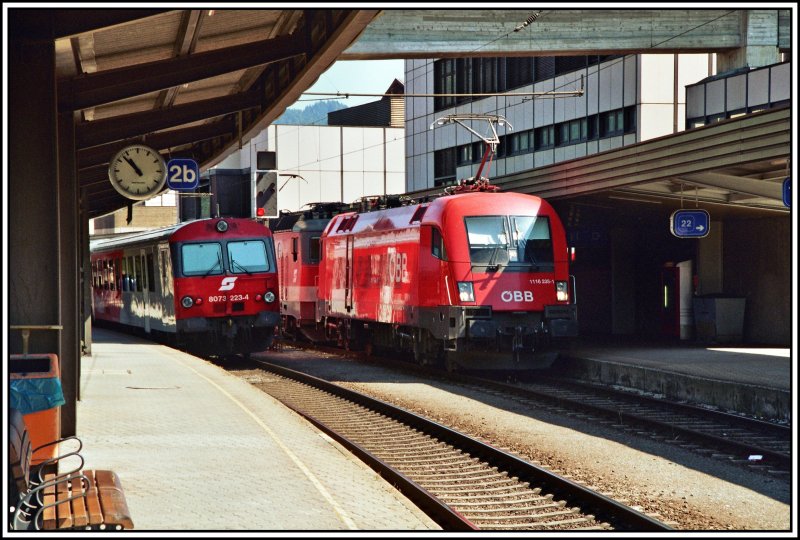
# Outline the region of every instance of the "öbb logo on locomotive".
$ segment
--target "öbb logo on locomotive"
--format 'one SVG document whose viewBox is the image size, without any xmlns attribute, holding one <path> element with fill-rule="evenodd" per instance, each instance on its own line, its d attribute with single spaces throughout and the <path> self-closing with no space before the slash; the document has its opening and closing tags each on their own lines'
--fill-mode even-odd
<svg viewBox="0 0 800 540">
<path fill-rule="evenodd" d="M 534 300 L 533 292 L 528 290 L 521 291 L 517 290 L 512 291 L 503 291 L 500 296 L 502 301 L 507 303 L 514 302 L 533 302 Z"/>
<path fill-rule="evenodd" d="M 221 291 L 228 291 L 233 289 L 235 285 L 236 277 L 227 277 L 222 279 L 221 285 L 218 290 Z"/>
</svg>

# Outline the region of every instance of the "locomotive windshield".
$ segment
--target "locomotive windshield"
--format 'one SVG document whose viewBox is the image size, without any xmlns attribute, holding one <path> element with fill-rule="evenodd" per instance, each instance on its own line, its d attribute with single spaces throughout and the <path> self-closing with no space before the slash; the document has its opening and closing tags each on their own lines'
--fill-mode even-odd
<svg viewBox="0 0 800 540">
<path fill-rule="evenodd" d="M 266 246 L 262 240 L 248 240 L 244 241 L 236 241 L 228 242 L 227 246 L 229 258 L 229 265 L 231 273 L 244 273 L 265 272 L 269 271 L 269 264 L 267 256 Z"/>
<path fill-rule="evenodd" d="M 465 218 L 472 264 L 492 266 L 503 264 L 521 264 L 544 265 L 553 264 L 553 252 L 548 218 L 543 216 L 477 216 Z"/>
</svg>

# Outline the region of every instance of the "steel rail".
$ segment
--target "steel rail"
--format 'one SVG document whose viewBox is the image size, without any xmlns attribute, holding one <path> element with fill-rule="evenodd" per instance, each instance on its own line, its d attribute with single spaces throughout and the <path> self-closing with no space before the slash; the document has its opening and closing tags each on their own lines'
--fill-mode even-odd
<svg viewBox="0 0 800 540">
<path fill-rule="evenodd" d="M 428 419 L 357 392 L 345 388 L 319 378 L 264 361 L 254 359 L 253 361 L 282 376 L 308 385 L 362 406 L 400 422 L 449 444 L 471 455 L 516 477 L 521 481 L 538 485 L 559 497 L 569 500 L 570 504 L 580 506 L 582 512 L 591 513 L 599 520 L 610 523 L 617 530 L 644 531 L 669 531 L 673 529 L 665 524 L 599 493 L 593 491 L 567 479 Z M 409 497 L 425 511 L 444 512 L 433 519 L 447 527 L 463 527 L 475 527 L 471 523 L 462 521 L 448 515 L 441 506 L 447 506 L 436 499 L 437 503 L 429 501 L 420 503 L 417 498 L 431 495 L 401 473 L 394 471 L 392 478 L 403 483 Z M 346 442 L 318 420 L 309 418 L 316 425 L 361 456 L 367 452 L 351 442 Z M 382 474 L 386 466 L 373 456 L 367 462 L 374 468 L 379 467 Z"/>
</svg>

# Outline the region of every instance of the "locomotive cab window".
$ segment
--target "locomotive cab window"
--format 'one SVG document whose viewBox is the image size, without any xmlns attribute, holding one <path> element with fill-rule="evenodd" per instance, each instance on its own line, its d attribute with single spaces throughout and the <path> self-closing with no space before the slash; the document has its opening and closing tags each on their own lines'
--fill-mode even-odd
<svg viewBox="0 0 800 540">
<path fill-rule="evenodd" d="M 309 262 L 312 263 L 318 263 L 320 260 L 320 236 L 312 236 L 309 240 L 308 252 Z"/>
<path fill-rule="evenodd" d="M 470 251 L 470 259 L 473 264 L 492 266 L 507 264 L 515 265 L 524 264 L 541 266 L 553 264 L 553 250 L 548 217 L 541 216 L 477 216 L 465 218 Z"/>
<path fill-rule="evenodd" d="M 229 258 L 230 271 L 233 273 L 243 273 L 266 272 L 270 270 L 266 247 L 264 241 L 260 240 L 247 240 L 245 241 L 234 241 L 228 242 L 227 247 Z"/>
<path fill-rule="evenodd" d="M 542 216 L 535 217 L 531 216 L 511 216 L 510 221 L 513 241 L 511 254 L 512 260 L 517 262 L 538 265 L 550 265 L 554 264 L 552 242 L 549 223 L 549 218 Z"/>
<path fill-rule="evenodd" d="M 215 242 L 205 242 L 203 243 L 197 243 L 185 244 L 181 247 L 182 265 L 183 275 L 188 276 L 218 275 L 223 273 L 222 254 L 222 249 L 220 244 Z"/>
<path fill-rule="evenodd" d="M 506 216 L 477 216 L 465 218 L 470 252 L 470 259 L 473 264 L 493 266 L 491 265 L 505 264 L 509 262 L 509 249 Z"/>
<path fill-rule="evenodd" d="M 431 249 L 432 255 L 437 258 L 443 260 L 447 260 L 445 248 L 443 238 L 440 231 L 436 228 L 432 228 Z"/>
</svg>

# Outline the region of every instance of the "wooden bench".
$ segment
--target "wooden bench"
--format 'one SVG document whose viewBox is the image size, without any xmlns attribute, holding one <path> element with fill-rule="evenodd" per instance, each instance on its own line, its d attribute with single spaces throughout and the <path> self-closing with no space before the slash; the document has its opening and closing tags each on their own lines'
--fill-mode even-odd
<svg viewBox="0 0 800 540">
<path fill-rule="evenodd" d="M 84 461 L 80 453 L 83 443 L 76 437 L 69 437 L 52 442 L 35 449 L 31 449 L 30 438 L 22 415 L 17 409 L 9 409 L 9 499 L 12 517 L 10 524 L 13 530 L 54 530 L 61 529 L 112 530 L 132 529 L 133 525 L 123 490 L 118 477 L 114 472 L 106 470 L 82 470 Z M 77 448 L 35 466 L 31 466 L 31 457 L 34 452 L 44 447 L 62 443 L 77 445 Z M 58 472 L 59 462 L 64 469 L 66 462 L 70 470 Z"/>
</svg>

